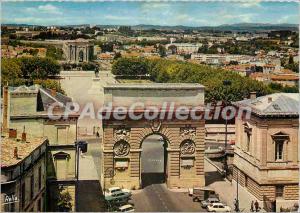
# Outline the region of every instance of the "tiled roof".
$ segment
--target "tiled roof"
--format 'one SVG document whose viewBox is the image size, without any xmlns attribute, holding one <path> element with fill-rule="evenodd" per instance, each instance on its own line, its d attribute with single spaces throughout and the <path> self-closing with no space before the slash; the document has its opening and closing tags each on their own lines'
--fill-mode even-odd
<svg viewBox="0 0 300 213">
<path fill-rule="evenodd" d="M 20 138 L 21 138 L 21 134 L 17 139 L 11 138 L 9 138 L 7 133 L 2 133 L 1 144 L 1 168 L 15 165 L 22 161 L 28 156 L 37 148 L 43 144 L 48 139 L 45 137 L 33 137 L 27 134 L 26 141 L 27 142 L 22 142 Z M 14 157 L 14 150 L 16 146 L 18 151 L 18 158 Z"/>
<path fill-rule="evenodd" d="M 262 78 L 273 80 L 276 81 L 276 80 L 287 81 L 291 81 L 289 80 L 295 81 L 299 80 L 299 77 L 297 75 L 291 74 L 268 74 L 260 73 L 256 72 L 258 73 L 253 73 L 249 76 L 253 79 Z"/>
<path fill-rule="evenodd" d="M 284 115 L 291 116 L 299 116 L 299 93 L 274 93 L 276 94 L 272 94 L 264 96 L 263 96 L 253 99 L 249 99 L 237 102 L 233 104 L 240 107 L 250 107 L 253 113 L 258 114 L 256 115 L 275 116 L 280 116 Z"/>
</svg>

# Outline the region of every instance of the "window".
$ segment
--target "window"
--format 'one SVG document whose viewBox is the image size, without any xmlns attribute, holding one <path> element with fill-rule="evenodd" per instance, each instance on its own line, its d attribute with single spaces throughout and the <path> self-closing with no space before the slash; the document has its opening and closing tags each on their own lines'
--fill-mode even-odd
<svg viewBox="0 0 300 213">
<path fill-rule="evenodd" d="M 67 126 L 57 126 L 57 133 L 56 137 L 57 135 L 56 140 L 57 144 L 61 145 L 66 144 L 67 144 Z"/>
<path fill-rule="evenodd" d="M 276 198 L 279 197 L 283 197 L 284 187 L 285 186 L 279 185 L 277 186 L 276 187 Z"/>
<path fill-rule="evenodd" d="M 278 140 L 276 141 L 275 142 L 275 160 L 283 160 L 283 149 L 284 141 L 282 140 Z"/>
<path fill-rule="evenodd" d="M 4 208 L 5 212 L 15 212 L 15 200 L 14 200 L 16 196 L 15 197 L 14 193 L 6 195 L 5 194 L 5 199 L 4 197 L 5 201 L 3 202 L 6 202 L 2 205 L 4 205 Z"/>
<path fill-rule="evenodd" d="M 30 199 L 33 199 L 34 195 L 34 176 L 33 174 L 30 178 Z"/>
<path fill-rule="evenodd" d="M 250 148 L 251 136 L 247 131 L 246 136 L 246 144 L 247 142 L 246 149 L 248 153 L 250 151 Z"/>
<path fill-rule="evenodd" d="M 40 191 L 42 184 L 42 172 L 41 167 L 39 167 L 38 172 L 38 188 Z"/>
<path fill-rule="evenodd" d="M 275 161 L 285 160 L 284 159 L 284 155 L 285 143 L 288 143 L 290 140 L 289 135 L 283 132 L 279 132 L 273 135 L 272 134 L 272 138 L 274 143 L 275 153 L 275 157 L 274 155 Z"/>
<path fill-rule="evenodd" d="M 56 171 L 57 179 L 66 179 L 68 174 L 68 164 L 70 157 L 71 156 L 67 153 L 63 152 L 59 152 L 53 155 L 55 160 L 55 167 Z"/>
<path fill-rule="evenodd" d="M 249 152 L 250 152 L 251 139 L 252 131 L 252 127 L 251 129 L 247 123 L 244 124 L 244 128 L 246 143 L 246 151 Z"/>
</svg>

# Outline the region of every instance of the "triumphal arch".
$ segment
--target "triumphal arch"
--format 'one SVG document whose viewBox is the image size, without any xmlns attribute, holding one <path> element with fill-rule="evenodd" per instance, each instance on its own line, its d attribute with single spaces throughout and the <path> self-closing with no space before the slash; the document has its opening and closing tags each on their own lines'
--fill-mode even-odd
<svg viewBox="0 0 300 213">
<path fill-rule="evenodd" d="M 169 188 L 185 188 L 205 185 L 204 170 L 204 154 L 205 146 L 204 142 L 205 134 L 205 122 L 203 117 L 204 107 L 204 87 L 199 84 L 158 84 L 117 84 L 104 86 L 104 105 L 107 109 L 102 111 L 103 118 L 102 123 L 102 159 L 101 166 L 102 174 L 100 182 L 104 189 L 109 187 L 116 186 L 132 189 L 138 189 L 142 187 L 141 178 L 141 155 L 143 151 L 142 146 L 144 139 L 150 135 L 156 134 L 161 136 L 165 142 L 166 156 L 165 182 Z"/>
</svg>

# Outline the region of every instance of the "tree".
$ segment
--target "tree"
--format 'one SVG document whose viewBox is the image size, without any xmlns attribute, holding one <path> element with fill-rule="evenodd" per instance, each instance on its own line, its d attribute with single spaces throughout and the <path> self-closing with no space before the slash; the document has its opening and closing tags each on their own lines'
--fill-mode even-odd
<svg viewBox="0 0 300 213">
<path fill-rule="evenodd" d="M 113 65 L 113 74 L 126 76 L 130 74 L 132 76 L 139 75 L 141 70 L 144 75 L 148 74 L 150 79 L 155 82 L 166 83 L 170 82 L 179 83 L 199 83 L 205 85 L 206 101 L 207 102 L 223 100 L 227 97 L 229 101 L 234 101 L 241 100 L 245 97 L 249 97 L 250 92 L 256 91 L 258 95 L 264 95 L 270 93 L 271 89 L 266 86 L 262 83 L 240 75 L 234 72 L 212 67 L 205 65 L 200 65 L 179 61 L 173 61 L 165 59 L 149 59 L 123 58 L 116 61 Z M 224 87 L 223 82 L 225 80 L 229 80 L 233 83 L 228 87 Z"/>
<path fill-rule="evenodd" d="M 20 65 L 16 59 L 9 59 L 1 58 L 1 84 L 4 85 L 7 83 L 10 85 L 14 85 L 18 80 L 18 79 L 22 77 L 22 73 Z"/>
<path fill-rule="evenodd" d="M 291 54 L 289 57 L 289 61 L 288 62 L 289 64 L 293 64 L 294 63 L 293 56 Z"/>
<path fill-rule="evenodd" d="M 85 62 L 83 63 L 82 64 L 82 70 L 90 71 L 94 71 L 96 68 L 97 67 L 96 64 L 89 62 Z"/>
<path fill-rule="evenodd" d="M 160 57 L 165 57 L 166 55 L 166 49 L 163 45 L 159 44 L 158 49 L 158 50 Z"/>
<path fill-rule="evenodd" d="M 60 187 L 59 190 L 59 196 L 57 206 L 59 211 L 62 212 L 68 212 L 72 210 L 72 202 L 71 204 L 72 198 L 69 192 L 67 190 L 66 192 L 64 187 Z"/>
<path fill-rule="evenodd" d="M 147 70 L 148 70 L 147 66 L 147 62 L 145 60 L 137 58 L 119 58 L 119 59 L 115 61 L 112 67 L 112 72 L 114 75 L 129 76 L 134 76 L 143 75 L 147 74 Z"/>
<path fill-rule="evenodd" d="M 49 77 L 50 76 L 54 76 L 60 73 L 60 66 L 56 61 L 51 58 L 45 58 L 33 57 L 29 58 L 27 57 L 23 57 L 19 59 L 19 63 L 22 71 L 23 78 L 38 79 L 45 79 Z"/>
<path fill-rule="evenodd" d="M 57 48 L 53 46 L 48 46 L 50 47 L 47 47 L 46 57 L 49 57 L 56 60 L 62 60 L 63 58 L 63 52 L 61 48 Z"/>
<path fill-rule="evenodd" d="M 51 89 L 55 90 L 60 93 L 65 94 L 65 92 L 61 87 L 61 86 L 58 81 L 57 81 L 53 79 L 48 79 L 44 80 L 38 79 L 33 81 L 34 84 L 38 84 L 45 88 Z"/>
<path fill-rule="evenodd" d="M 122 57 L 121 53 L 120 52 L 116 52 L 115 57 L 114 55 L 114 60 L 115 60 Z"/>
</svg>

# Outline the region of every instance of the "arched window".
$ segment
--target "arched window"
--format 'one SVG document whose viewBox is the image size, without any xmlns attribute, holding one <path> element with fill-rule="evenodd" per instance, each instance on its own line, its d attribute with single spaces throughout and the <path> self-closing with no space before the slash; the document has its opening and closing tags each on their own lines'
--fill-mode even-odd
<svg viewBox="0 0 300 213">
<path fill-rule="evenodd" d="M 250 152 L 250 149 L 252 137 L 252 128 L 250 128 L 250 127 L 246 122 L 244 125 L 244 130 L 246 142 L 246 151 L 249 152 Z"/>
</svg>

